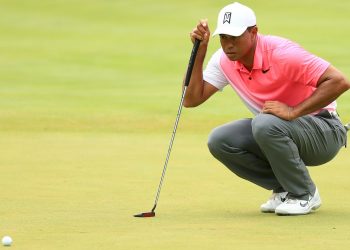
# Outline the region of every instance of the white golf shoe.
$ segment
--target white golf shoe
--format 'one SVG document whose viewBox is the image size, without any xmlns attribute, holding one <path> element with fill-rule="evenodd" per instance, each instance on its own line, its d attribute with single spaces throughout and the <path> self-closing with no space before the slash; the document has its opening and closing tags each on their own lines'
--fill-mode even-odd
<svg viewBox="0 0 350 250">
<path fill-rule="evenodd" d="M 280 193 L 273 193 L 269 200 L 265 203 L 260 206 L 260 208 L 261 212 L 268 213 L 274 213 L 276 208 L 284 202 L 288 193 L 289 192 L 282 192 Z"/>
<path fill-rule="evenodd" d="M 318 209 L 321 205 L 321 199 L 317 189 L 317 187 L 315 193 L 313 196 L 309 195 L 309 200 L 300 200 L 295 198 L 291 198 L 287 197 L 286 200 L 275 209 L 275 213 L 279 215 L 300 215 L 307 214 L 314 210 Z"/>
</svg>

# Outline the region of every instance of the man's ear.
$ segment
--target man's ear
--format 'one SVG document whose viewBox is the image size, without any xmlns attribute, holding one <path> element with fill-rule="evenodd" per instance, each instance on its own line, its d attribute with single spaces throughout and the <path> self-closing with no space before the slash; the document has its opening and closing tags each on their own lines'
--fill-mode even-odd
<svg viewBox="0 0 350 250">
<path fill-rule="evenodd" d="M 252 35 L 252 40 L 255 40 L 257 36 L 258 31 L 258 27 L 257 26 L 253 26 L 252 28 L 251 26 L 250 32 Z"/>
<path fill-rule="evenodd" d="M 257 26 L 253 26 L 255 27 L 252 27 L 251 32 L 253 32 L 255 35 L 258 31 L 258 27 Z"/>
</svg>

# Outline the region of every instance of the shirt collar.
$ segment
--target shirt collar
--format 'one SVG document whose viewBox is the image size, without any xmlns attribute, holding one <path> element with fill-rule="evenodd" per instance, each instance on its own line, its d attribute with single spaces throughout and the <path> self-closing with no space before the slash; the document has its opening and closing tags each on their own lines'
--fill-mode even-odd
<svg viewBox="0 0 350 250">
<path fill-rule="evenodd" d="M 257 36 L 257 40 L 256 47 L 254 55 L 253 68 L 251 69 L 262 69 L 263 67 L 263 48 L 261 36 L 258 33 Z M 235 61 L 234 66 L 235 69 L 240 70 L 244 70 L 245 68 L 243 64 L 238 61 Z"/>
</svg>

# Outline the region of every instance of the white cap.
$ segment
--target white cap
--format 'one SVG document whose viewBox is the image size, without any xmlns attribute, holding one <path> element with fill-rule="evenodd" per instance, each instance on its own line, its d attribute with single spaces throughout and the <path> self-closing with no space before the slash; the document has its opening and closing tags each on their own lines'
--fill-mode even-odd
<svg viewBox="0 0 350 250">
<path fill-rule="evenodd" d="M 219 12 L 218 18 L 217 27 L 213 35 L 214 36 L 220 34 L 225 34 L 233 36 L 238 36 L 242 35 L 247 28 L 256 25 L 256 17 L 252 9 L 237 2 L 226 6 Z"/>
</svg>

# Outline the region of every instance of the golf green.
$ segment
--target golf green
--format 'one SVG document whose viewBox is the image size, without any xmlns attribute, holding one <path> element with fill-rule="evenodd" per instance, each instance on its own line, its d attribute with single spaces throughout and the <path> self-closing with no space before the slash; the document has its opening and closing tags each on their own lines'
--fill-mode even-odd
<svg viewBox="0 0 350 250">
<path fill-rule="evenodd" d="M 133 214 L 149 211 L 153 205 L 181 95 L 181 84 L 187 65 L 192 46 L 188 35 L 200 18 L 208 18 L 211 31 L 215 30 L 217 13 L 229 1 L 183 1 L 60 0 L 52 1 L 26 0 L 2 0 L 0 7 L 0 236 L 9 235 L 13 240 L 12 249 L 100 249 L 301 249 L 348 249 L 350 242 L 350 202 L 347 198 L 350 187 L 349 180 L 350 153 L 348 148 L 343 148 L 335 159 L 323 166 L 310 168 L 311 174 L 318 187 L 323 203 L 318 211 L 309 215 L 291 217 L 259 213 L 259 207 L 270 195 L 270 191 L 264 190 L 238 178 L 212 158 L 206 146 L 207 136 L 214 127 L 231 120 L 252 116 L 230 88 L 216 94 L 207 102 L 196 109 L 183 109 L 155 218 L 134 218 Z M 349 22 L 350 2 L 346 0 L 328 1 L 303 0 L 259 1 L 241 1 L 255 10 L 260 32 L 290 38 L 312 52 L 327 60 L 350 77 Z M 338 98 L 338 110 L 344 122 L 350 122 L 350 91 Z M 220 46 L 217 38 L 212 38 L 208 54 L 212 54 Z"/>
</svg>

